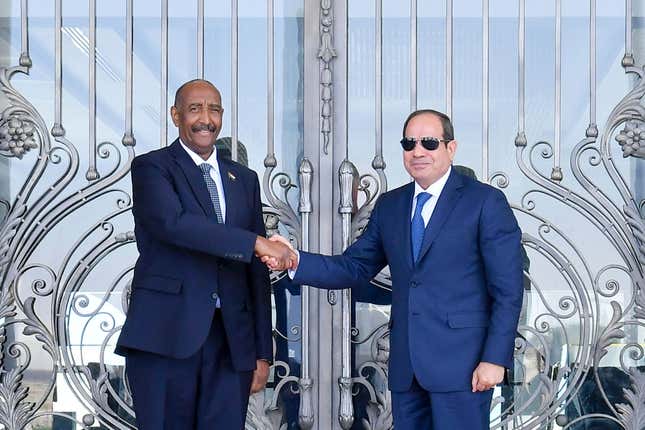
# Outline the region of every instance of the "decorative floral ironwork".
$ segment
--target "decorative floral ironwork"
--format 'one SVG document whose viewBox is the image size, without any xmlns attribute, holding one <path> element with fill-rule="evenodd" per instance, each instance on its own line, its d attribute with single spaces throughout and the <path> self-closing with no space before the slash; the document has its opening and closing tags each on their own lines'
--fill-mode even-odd
<svg viewBox="0 0 645 430">
<path fill-rule="evenodd" d="M 629 371 L 629 375 L 631 383 L 631 387 L 623 390 L 627 403 L 618 403 L 616 406 L 620 420 L 625 430 L 640 430 L 645 428 L 645 374 L 632 367 Z"/>
<path fill-rule="evenodd" d="M 354 379 L 355 394 L 358 394 L 358 389 L 365 389 L 369 395 L 369 399 L 366 408 L 367 417 L 362 419 L 362 425 L 365 430 L 390 430 L 393 425 L 393 420 L 391 398 L 391 394 L 387 387 L 389 348 L 389 338 L 390 334 L 387 325 L 382 325 L 375 330 L 365 341 L 369 339 L 371 348 L 371 359 L 360 365 L 358 372 L 359 376 Z"/>
<path fill-rule="evenodd" d="M 35 134 L 35 129 L 33 125 L 14 116 L 3 122 L 0 119 L 0 154 L 9 157 L 15 157 L 21 159 L 29 150 L 37 148 L 38 145 Z"/>
<path fill-rule="evenodd" d="M 631 156 L 641 158 L 645 158 L 645 123 L 640 121 L 635 120 L 633 121 L 627 121 L 624 128 L 618 134 L 615 139 L 621 147 L 625 158 Z"/>
<path fill-rule="evenodd" d="M 30 402 L 25 402 L 29 389 L 22 383 L 24 368 L 21 366 L 12 369 L 0 376 L 0 423 L 7 429 L 21 429 L 25 426 L 34 410 L 34 404 Z"/>
<path fill-rule="evenodd" d="M 108 299 L 115 291 L 116 283 L 101 292 L 105 299 L 97 302 L 96 308 L 83 314 L 71 304 L 82 302 L 78 298 L 88 276 L 105 262 L 106 257 L 121 247 L 133 243 L 134 237 L 131 231 L 121 232 L 114 228 L 114 221 L 130 210 L 130 198 L 128 193 L 114 186 L 128 173 L 134 152 L 129 148 L 125 159 L 117 146 L 107 142 L 97 147 L 97 155 L 104 160 L 112 159 L 113 163 L 101 180 L 75 188 L 72 184 L 78 173 L 79 158 L 77 148 L 62 136 L 51 137 L 43 120 L 35 108 L 9 83 L 13 74 L 28 72 L 24 67 L 0 69 L 0 89 L 9 101 L 0 118 L 0 155 L 20 158 L 31 149 L 39 151 L 28 176 L 11 204 L 3 202 L 7 210 L 0 225 L 0 315 L 2 322 L 2 349 L 5 353 L 0 361 L 2 388 L 0 395 L 0 423 L 12 430 L 38 424 L 58 413 L 42 409 L 60 380 L 64 380 L 87 412 L 81 423 L 70 417 L 71 421 L 84 427 L 96 419 L 111 428 L 127 428 L 134 412 L 108 382 L 115 375 L 108 371 L 104 363 L 104 351 L 115 330 L 114 321 L 105 320 Z M 51 238 L 50 233 L 54 226 L 68 223 L 77 210 L 97 199 L 105 199 L 109 213 L 94 223 L 73 243 L 67 252 L 51 255 L 47 264 L 39 262 L 36 251 Z M 45 368 L 47 361 L 39 358 L 38 371 L 49 370 L 50 378 L 32 391 L 32 383 L 26 385 L 22 375 L 34 365 L 30 355 L 34 344 L 50 359 L 50 369 Z M 85 363 L 84 351 L 88 324 L 101 320 L 98 325 L 106 335 L 104 339 L 93 339 L 92 344 L 99 341 L 101 352 L 95 364 Z M 78 333 L 69 328 L 82 319 L 86 319 Z M 56 166 L 56 173 L 49 173 L 48 166 Z M 97 365 L 103 370 L 97 372 L 89 370 Z M 6 334 L 9 329 L 13 333 L 10 338 Z M 26 402 L 28 393 L 33 402 Z M 69 338 L 79 334 L 78 340 Z M 121 411 L 114 410 L 117 404 Z"/>
</svg>

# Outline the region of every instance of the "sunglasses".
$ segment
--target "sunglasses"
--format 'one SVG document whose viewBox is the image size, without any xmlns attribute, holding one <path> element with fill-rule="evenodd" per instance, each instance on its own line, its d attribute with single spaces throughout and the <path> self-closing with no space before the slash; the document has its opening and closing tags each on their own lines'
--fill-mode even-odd
<svg viewBox="0 0 645 430">
<path fill-rule="evenodd" d="M 421 144 L 426 150 L 436 150 L 441 142 L 447 143 L 452 140 L 440 139 L 433 137 L 423 137 L 419 138 L 407 137 L 403 137 L 400 142 L 402 147 L 404 151 L 410 151 L 414 149 L 418 140 Z"/>
</svg>

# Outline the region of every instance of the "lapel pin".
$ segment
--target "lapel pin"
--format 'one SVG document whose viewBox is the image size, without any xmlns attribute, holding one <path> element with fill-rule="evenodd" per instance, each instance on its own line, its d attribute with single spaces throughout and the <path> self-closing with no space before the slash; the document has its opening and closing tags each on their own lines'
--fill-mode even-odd
<svg viewBox="0 0 645 430">
<path fill-rule="evenodd" d="M 228 173 L 227 171 L 229 179 L 232 179 L 230 180 L 234 181 L 236 180 L 236 176 L 232 173 L 229 171 Z"/>
</svg>

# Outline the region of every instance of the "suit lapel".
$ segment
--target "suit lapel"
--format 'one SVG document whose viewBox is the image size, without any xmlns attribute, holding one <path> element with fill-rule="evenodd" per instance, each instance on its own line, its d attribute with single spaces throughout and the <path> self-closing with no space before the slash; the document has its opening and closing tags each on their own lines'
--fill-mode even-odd
<svg viewBox="0 0 645 430">
<path fill-rule="evenodd" d="M 186 178 L 194 194 L 205 213 L 209 216 L 215 217 L 216 216 L 212 201 L 201 171 L 190 157 L 181 146 L 181 145 L 178 139 L 173 142 L 170 148 L 170 152 L 179 166 Z"/>
<path fill-rule="evenodd" d="M 412 200 L 414 196 L 414 182 L 410 182 L 406 187 L 398 200 L 396 210 L 395 212 L 398 220 L 399 219 L 405 220 L 405 222 L 396 222 L 392 225 L 401 225 L 402 229 L 398 235 L 399 238 L 403 238 L 403 253 L 406 262 L 411 269 L 414 266 L 412 258 L 411 235 L 411 221 Z"/>
<path fill-rule="evenodd" d="M 235 225 L 237 218 L 237 210 L 240 205 L 239 198 L 244 195 L 242 187 L 240 183 L 239 175 L 234 166 L 224 160 L 218 158 L 218 162 L 221 179 L 224 191 L 224 195 L 226 206 L 225 224 L 230 225 Z"/>
<path fill-rule="evenodd" d="M 418 262 L 422 259 L 427 252 L 454 208 L 462 193 L 461 188 L 463 184 L 461 176 L 457 174 L 453 168 L 441 194 L 426 228 L 422 245 L 419 255 Z"/>
</svg>

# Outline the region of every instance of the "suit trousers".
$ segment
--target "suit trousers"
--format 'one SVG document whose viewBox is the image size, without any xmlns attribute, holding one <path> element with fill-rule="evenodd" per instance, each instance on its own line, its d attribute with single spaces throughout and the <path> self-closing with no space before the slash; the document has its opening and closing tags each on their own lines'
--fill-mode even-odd
<svg viewBox="0 0 645 430">
<path fill-rule="evenodd" d="M 400 392 L 392 392 L 394 430 L 489 430 L 490 411 L 493 389 L 482 392 L 461 391 L 449 392 L 429 392 L 419 385 L 415 377 L 409 390 Z"/>
<path fill-rule="evenodd" d="M 224 330 L 220 309 L 215 311 L 209 334 L 204 344 L 194 355 L 184 359 L 176 359 L 136 350 L 129 350 L 126 357 L 126 369 L 133 398 L 138 430 L 225 430 L 244 429 L 253 371 L 237 372 L 233 367 L 228 344 Z"/>
</svg>

